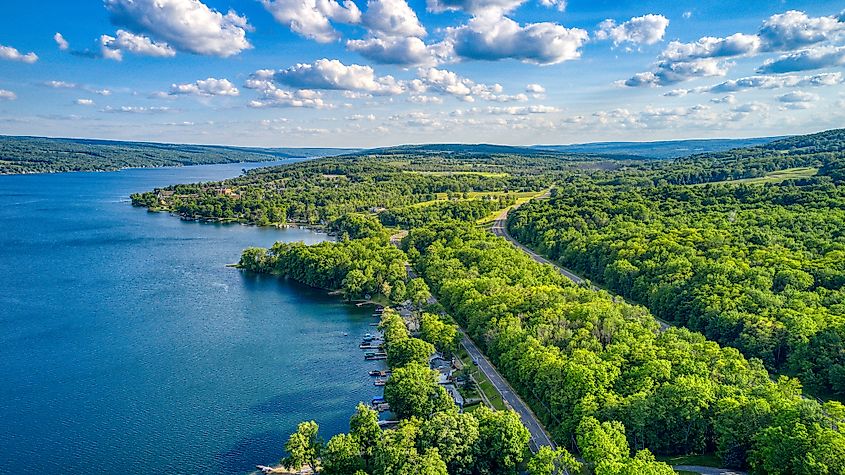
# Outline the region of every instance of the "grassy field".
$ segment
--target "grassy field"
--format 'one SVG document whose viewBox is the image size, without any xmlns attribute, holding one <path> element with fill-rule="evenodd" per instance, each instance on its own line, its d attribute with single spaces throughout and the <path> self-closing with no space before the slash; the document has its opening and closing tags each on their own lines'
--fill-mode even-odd
<svg viewBox="0 0 845 475">
<path fill-rule="evenodd" d="M 516 203 L 508 208 L 510 209 L 519 206 L 532 199 L 541 197 L 550 190 L 543 190 L 538 192 L 524 192 L 516 193 Z M 498 210 L 485 217 L 478 220 L 477 224 L 484 226 L 490 225 L 500 214 L 503 210 Z"/>
<path fill-rule="evenodd" d="M 473 175 L 492 178 L 499 178 L 508 177 L 509 173 L 499 172 L 492 172 L 470 171 L 405 171 L 405 173 L 409 173 L 426 175 L 437 176 L 466 175 Z"/>
<path fill-rule="evenodd" d="M 466 201 L 473 200 L 488 196 L 497 197 L 504 195 L 510 195 L 515 197 L 518 203 L 526 201 L 537 194 L 536 192 L 514 192 L 492 191 L 487 191 L 485 192 L 466 192 L 467 198 L 461 198 L 457 201 Z M 436 199 L 417 203 L 409 206 L 414 207 L 420 207 L 429 206 L 439 202 L 446 201 L 448 197 L 447 193 L 436 193 Z"/>
<path fill-rule="evenodd" d="M 714 454 L 705 454 L 701 455 L 668 456 L 655 456 L 660 461 L 662 461 L 674 466 L 679 465 L 692 465 L 718 468 L 722 466 L 722 460 Z"/>
<path fill-rule="evenodd" d="M 462 346 L 457 355 L 465 368 L 468 368 L 473 377 L 478 384 L 478 388 L 490 402 L 494 409 L 501 410 L 506 410 L 504 402 L 499 394 L 484 374 L 473 364 L 472 360 L 464 348 Z M 472 392 L 462 393 L 468 398 L 475 397 L 473 390 Z"/>
<path fill-rule="evenodd" d="M 818 168 L 806 167 L 793 168 L 775 171 L 760 177 L 715 182 L 696 184 L 689 186 L 703 186 L 707 184 L 754 184 L 777 183 L 792 179 L 808 178 L 814 176 L 819 172 Z"/>
</svg>

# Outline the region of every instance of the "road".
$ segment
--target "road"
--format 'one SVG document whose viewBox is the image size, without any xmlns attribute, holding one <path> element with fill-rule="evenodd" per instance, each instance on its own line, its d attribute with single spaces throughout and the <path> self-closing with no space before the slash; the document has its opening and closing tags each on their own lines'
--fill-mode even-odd
<svg viewBox="0 0 845 475">
<path fill-rule="evenodd" d="M 552 262 L 523 245 L 514 239 L 507 230 L 506 223 L 508 213 L 510 209 L 515 209 L 517 206 L 503 210 L 495 220 L 491 228 L 493 234 L 504 238 L 510 242 L 516 247 L 524 252 L 537 262 L 550 265 L 556 268 L 559 272 L 577 285 L 585 285 L 587 281 L 569 270 Z M 599 289 L 594 286 L 590 286 L 597 290 Z"/>
<path fill-rule="evenodd" d="M 517 248 L 524 252 L 538 263 L 551 265 L 563 275 L 577 285 L 585 285 L 587 281 L 569 270 L 547 259 L 528 248 L 517 241 L 511 236 L 507 230 L 506 223 L 508 213 L 510 209 L 515 209 L 519 205 L 503 210 L 496 219 L 491 227 L 491 231 L 494 235 L 502 237 L 508 241 Z M 702 475 L 746 475 L 745 472 L 728 469 L 701 466 L 683 465 L 679 465 L 672 468 L 679 471 L 686 471 L 698 473 Z M 668 329 L 671 325 L 661 320 L 657 319 L 661 331 Z M 534 421 L 538 422 L 536 418 L 530 410 L 526 408 Z M 541 424 L 539 429 L 544 435 L 546 433 Z M 595 286 L 590 283 L 590 287 L 595 290 L 600 290 Z M 472 343 L 465 334 L 463 340 Z M 524 423 L 528 424 L 525 422 L 526 418 L 520 413 Z M 551 446 L 554 447 L 553 442 L 549 441 Z M 534 432 L 529 426 L 533 436 Z M 478 365 L 481 366 L 481 360 Z M 507 386 L 509 390 L 511 386 Z"/>
<path fill-rule="evenodd" d="M 548 446 L 552 448 L 556 448 L 555 444 L 531 409 L 522 400 L 516 393 L 505 379 L 490 362 L 461 328 L 462 344 L 477 366 L 485 375 L 506 403 L 511 408 L 518 414 L 531 435 L 531 448 L 534 453 L 542 446 Z"/>
</svg>

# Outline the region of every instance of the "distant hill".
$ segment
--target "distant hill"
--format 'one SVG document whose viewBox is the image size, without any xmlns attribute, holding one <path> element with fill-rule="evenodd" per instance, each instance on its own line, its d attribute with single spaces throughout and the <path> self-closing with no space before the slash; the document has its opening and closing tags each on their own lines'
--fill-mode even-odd
<svg viewBox="0 0 845 475">
<path fill-rule="evenodd" d="M 20 136 L 0 136 L 0 174 L 41 173 L 77 171 L 109 171 L 132 167 L 152 167 L 226 163 L 273 161 L 287 159 L 305 159 L 349 153 L 358 149 L 310 148 L 257 148 L 222 146 L 192 145 L 81 139 L 51 138 Z"/>
<path fill-rule="evenodd" d="M 623 160 L 640 159 L 644 157 L 619 153 L 610 153 L 596 152 L 586 153 L 578 151 L 560 150 L 530 146 L 519 146 L 488 144 L 432 143 L 434 144 L 426 144 L 403 145 L 360 150 L 352 155 L 368 154 L 373 155 L 439 154 L 459 155 L 463 157 L 474 155 L 510 155 L 533 156 L 557 156 L 563 159 L 572 160 Z"/>
<path fill-rule="evenodd" d="M 683 157 L 695 154 L 721 152 L 736 148 L 752 147 L 769 143 L 784 137 L 764 137 L 762 138 L 734 139 L 702 139 L 647 142 L 604 142 L 564 145 L 537 145 L 530 147 L 539 150 L 549 150 L 561 152 L 631 156 L 646 158 L 662 159 Z"/>
</svg>

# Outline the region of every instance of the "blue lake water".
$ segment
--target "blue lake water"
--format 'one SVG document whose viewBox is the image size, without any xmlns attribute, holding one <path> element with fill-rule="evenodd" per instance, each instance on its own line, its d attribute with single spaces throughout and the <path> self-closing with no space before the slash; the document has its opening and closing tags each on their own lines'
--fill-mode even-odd
<svg viewBox="0 0 845 475">
<path fill-rule="evenodd" d="M 256 464 L 275 463 L 283 453 L 284 439 L 302 419 L 316 419 L 325 438 L 345 430 L 356 404 L 378 394 L 366 372 L 376 366 L 363 360 L 358 337 L 370 330 L 371 311 L 358 309 L 320 291 L 275 278 L 248 274 L 224 266 L 237 261 L 243 247 L 270 245 L 277 240 L 319 242 L 326 236 L 305 230 L 285 230 L 185 222 L 168 215 L 131 207 L 128 194 L 170 184 L 215 180 L 238 175 L 243 164 L 158 169 L 137 169 L 106 173 L 0 176 L 0 473 L 133 474 L 192 473 L 233 474 L 250 472 Z"/>
</svg>

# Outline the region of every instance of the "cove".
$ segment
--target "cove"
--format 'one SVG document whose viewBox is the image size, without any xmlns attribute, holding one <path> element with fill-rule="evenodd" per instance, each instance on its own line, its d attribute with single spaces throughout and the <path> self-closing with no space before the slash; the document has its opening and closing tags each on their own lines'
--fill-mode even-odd
<svg viewBox="0 0 845 475">
<path fill-rule="evenodd" d="M 0 473 L 137 474 L 185 473 L 226 474 L 251 472 L 256 463 L 275 463 L 282 454 L 284 440 L 301 419 L 316 419 L 325 438 L 345 430 L 357 403 L 380 393 L 366 372 L 375 365 L 362 359 L 357 337 L 371 330 L 371 311 L 348 305 L 322 291 L 272 277 L 251 275 L 225 266 L 238 260 L 242 248 L 269 245 L 278 240 L 316 243 L 327 237 L 308 230 L 194 223 L 130 206 L 128 194 L 170 184 L 217 180 L 238 175 L 243 163 L 179 168 L 134 169 L 105 173 L 0 176 L 0 429 Z"/>
</svg>

